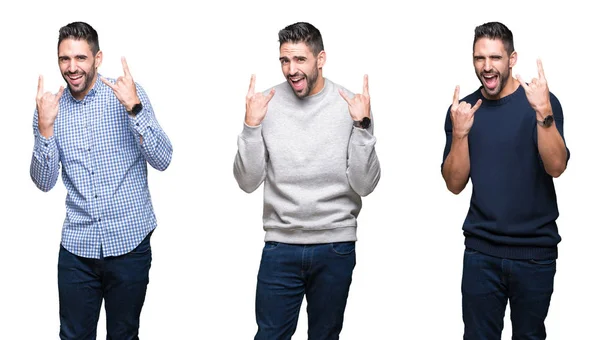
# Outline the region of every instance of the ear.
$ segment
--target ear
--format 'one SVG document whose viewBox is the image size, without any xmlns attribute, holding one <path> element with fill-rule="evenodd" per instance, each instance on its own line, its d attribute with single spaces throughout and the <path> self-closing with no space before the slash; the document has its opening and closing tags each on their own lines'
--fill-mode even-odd
<svg viewBox="0 0 600 340">
<path fill-rule="evenodd" d="M 99 68 L 102 62 L 103 58 L 103 54 L 101 50 L 100 51 L 99 50 L 94 58 L 94 66 L 97 70 Z"/>
<path fill-rule="evenodd" d="M 319 53 L 317 56 L 317 64 L 319 69 L 323 67 L 325 65 L 326 59 L 326 54 L 324 50 L 320 52 Z"/>
<path fill-rule="evenodd" d="M 517 52 L 515 51 L 513 51 L 510 56 L 509 59 L 509 68 L 513 68 L 516 65 L 517 61 Z"/>
</svg>

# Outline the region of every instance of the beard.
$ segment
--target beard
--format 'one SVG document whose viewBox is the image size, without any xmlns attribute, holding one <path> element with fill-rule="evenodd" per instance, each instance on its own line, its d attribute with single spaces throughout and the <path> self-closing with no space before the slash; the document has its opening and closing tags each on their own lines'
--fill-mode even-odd
<svg viewBox="0 0 600 340">
<path fill-rule="evenodd" d="M 67 72 L 63 73 L 63 78 L 66 82 L 71 93 L 75 98 L 85 93 L 92 87 L 92 84 L 96 75 L 96 71 L 93 67 L 89 72 L 90 73 L 80 70 L 75 71 L 77 72 Z M 70 77 L 74 76 L 80 76 L 84 79 L 82 82 L 76 85 L 72 85 Z"/>
<path fill-rule="evenodd" d="M 315 86 L 318 79 L 318 67 L 316 61 L 311 72 L 307 74 L 301 71 L 297 71 L 293 76 L 292 74 L 287 76 L 288 82 L 297 97 L 301 99 L 306 97 L 310 95 Z M 303 88 L 299 90 L 295 88 L 291 79 L 297 77 L 302 75 L 307 84 Z"/>
<path fill-rule="evenodd" d="M 505 72 L 501 73 L 495 70 L 491 72 L 482 72 L 477 74 L 480 81 L 487 96 L 492 97 L 497 97 L 501 92 L 506 85 L 508 81 L 509 75 L 509 68 Z M 484 75 L 488 76 L 492 75 L 496 76 L 496 84 L 492 89 L 488 88 L 488 84 Z"/>
</svg>

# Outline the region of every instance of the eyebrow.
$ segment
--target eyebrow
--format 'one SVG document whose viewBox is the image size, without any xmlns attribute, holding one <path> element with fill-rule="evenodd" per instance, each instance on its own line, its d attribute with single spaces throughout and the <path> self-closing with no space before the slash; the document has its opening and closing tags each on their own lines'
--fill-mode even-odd
<svg viewBox="0 0 600 340">
<path fill-rule="evenodd" d="M 479 54 L 474 54 L 473 57 L 476 58 L 484 58 L 487 56 Z M 502 54 L 491 54 L 486 57 L 502 57 Z"/>
<path fill-rule="evenodd" d="M 293 60 L 294 59 L 306 60 L 307 58 L 308 57 L 304 56 L 298 55 L 300 56 L 292 56 Z M 288 60 L 290 59 L 286 56 L 284 56 L 279 58 L 280 61 L 284 60 Z"/>
<path fill-rule="evenodd" d="M 73 58 L 87 58 L 88 56 L 84 54 L 80 54 L 73 56 Z M 57 58 L 62 59 L 69 59 L 72 57 L 65 55 L 61 55 Z"/>
</svg>

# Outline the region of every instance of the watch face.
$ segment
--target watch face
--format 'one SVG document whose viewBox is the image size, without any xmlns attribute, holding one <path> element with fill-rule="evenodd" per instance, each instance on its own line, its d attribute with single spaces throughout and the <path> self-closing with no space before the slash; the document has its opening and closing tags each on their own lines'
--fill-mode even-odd
<svg viewBox="0 0 600 340">
<path fill-rule="evenodd" d="M 132 109 L 132 113 L 135 115 L 136 115 L 141 111 L 143 107 L 141 103 L 140 104 L 136 104 Z"/>
<path fill-rule="evenodd" d="M 545 117 L 543 123 L 544 126 L 547 127 L 551 126 L 554 121 L 554 119 L 552 115 L 549 115 Z"/>
<path fill-rule="evenodd" d="M 361 124 L 362 128 L 366 128 L 365 129 L 370 127 L 371 120 L 369 119 L 371 118 L 366 117 L 365 116 L 361 122 Z"/>
</svg>

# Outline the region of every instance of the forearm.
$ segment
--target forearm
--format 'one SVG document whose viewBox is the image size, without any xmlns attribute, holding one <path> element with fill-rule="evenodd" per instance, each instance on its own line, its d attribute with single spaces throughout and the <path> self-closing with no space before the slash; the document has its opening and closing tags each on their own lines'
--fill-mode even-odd
<svg viewBox="0 0 600 340">
<path fill-rule="evenodd" d="M 369 195 L 375 188 L 379 181 L 381 172 L 380 165 L 375 149 L 376 139 L 369 130 L 355 127 L 352 132 L 348 149 L 348 160 L 347 177 L 350 185 L 355 192 L 363 197 Z"/>
<path fill-rule="evenodd" d="M 235 158 L 233 172 L 236 180 L 240 188 L 247 193 L 251 193 L 259 187 L 266 177 L 266 169 L 268 156 L 262 135 L 262 126 L 250 126 L 244 124 L 243 132 L 238 137 L 238 151 Z"/>
<path fill-rule="evenodd" d="M 173 149 L 170 141 L 167 135 L 161 128 L 150 109 L 145 108 L 135 116 L 129 116 L 129 123 L 131 131 L 135 135 L 141 151 L 146 161 L 154 168 L 160 171 L 164 171 L 169 165 L 171 161 Z"/>
<path fill-rule="evenodd" d="M 57 181 L 59 173 L 59 156 L 58 149 L 56 145 L 54 137 L 46 138 L 38 134 L 35 138 L 34 148 L 30 166 L 30 175 L 32 180 L 39 189 L 46 192 L 53 188 Z"/>
<path fill-rule="evenodd" d="M 465 187 L 468 181 L 470 173 L 470 162 L 469 153 L 468 136 L 460 137 L 454 136 L 452 139 L 452 143 L 450 151 L 444 163 L 442 174 L 447 186 L 448 190 L 455 194 L 459 194 Z"/>
<path fill-rule="evenodd" d="M 548 128 L 537 125 L 537 136 L 538 150 L 544 165 L 545 171 L 550 175 L 554 177 L 559 177 L 564 171 L 566 167 L 567 157 L 567 150 L 564 141 L 555 124 Z"/>
</svg>

